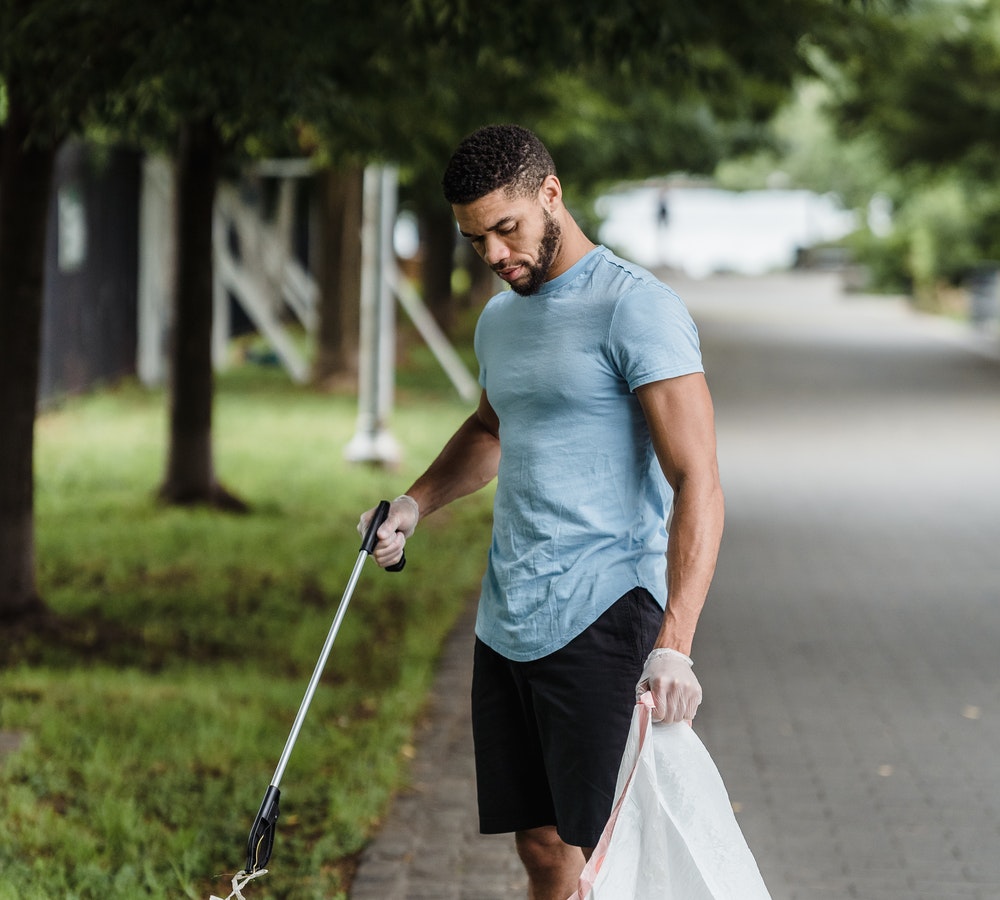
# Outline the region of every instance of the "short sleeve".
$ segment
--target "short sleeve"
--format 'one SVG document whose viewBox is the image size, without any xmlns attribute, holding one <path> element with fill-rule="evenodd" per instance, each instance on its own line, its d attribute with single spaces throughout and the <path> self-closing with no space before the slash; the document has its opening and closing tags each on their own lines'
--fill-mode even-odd
<svg viewBox="0 0 1000 900">
<path fill-rule="evenodd" d="M 608 350 L 610 358 L 632 391 L 647 383 L 704 371 L 697 329 L 688 311 L 678 296 L 663 284 L 647 284 L 627 293 L 619 302 L 612 318 L 608 338 Z"/>
</svg>

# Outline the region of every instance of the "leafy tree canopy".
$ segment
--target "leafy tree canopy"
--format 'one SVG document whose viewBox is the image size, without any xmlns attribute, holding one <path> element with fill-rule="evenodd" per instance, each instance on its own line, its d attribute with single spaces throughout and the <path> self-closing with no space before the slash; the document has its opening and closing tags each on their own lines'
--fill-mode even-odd
<svg viewBox="0 0 1000 900">
<path fill-rule="evenodd" d="M 126 78 L 136 56 L 141 53 L 144 39 L 143 5 L 121 0 L 92 0 L 86 3 L 63 0 L 0 0 L 0 80 L 3 84 L 4 103 L 0 103 L 0 122 L 6 118 L 10 103 L 15 103 L 30 123 L 30 140 L 47 144 L 57 143 L 68 134 L 81 129 L 85 121 Z"/>
<path fill-rule="evenodd" d="M 808 47 L 824 40 L 857 11 L 848 3 L 826 0 L 757 3 L 712 0 L 696 7 L 659 0 L 632 0 L 619 4 L 557 0 L 545 4 L 514 0 L 497 16 L 462 0 L 412 0 L 378 7 L 379 23 L 371 28 L 356 23 L 350 3 L 341 14 L 352 38 L 346 54 L 317 52 L 315 67 L 318 76 L 303 113 L 316 139 L 334 159 L 344 154 L 390 158 L 404 165 L 404 178 L 411 190 L 436 198 L 440 168 L 460 137 L 487 122 L 518 121 L 538 131 L 551 144 L 567 180 L 591 189 L 613 179 L 643 177 L 677 169 L 709 171 L 720 155 L 759 142 L 763 124 L 783 100 L 795 74 L 809 70 Z"/>
<path fill-rule="evenodd" d="M 838 111 L 846 133 L 875 132 L 886 149 L 891 161 L 898 166 L 959 164 L 984 174 L 995 175 L 1000 157 L 1000 6 L 991 2 L 936 2 L 917 3 L 908 15 L 877 18 L 844 62 Z"/>
</svg>

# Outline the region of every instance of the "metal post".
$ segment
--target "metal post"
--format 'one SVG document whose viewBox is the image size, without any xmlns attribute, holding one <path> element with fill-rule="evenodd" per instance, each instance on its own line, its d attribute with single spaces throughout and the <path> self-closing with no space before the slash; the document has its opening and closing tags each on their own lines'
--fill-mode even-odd
<svg viewBox="0 0 1000 900">
<path fill-rule="evenodd" d="M 170 290 L 175 262 L 175 244 L 173 224 L 175 198 L 171 167 L 165 156 L 151 156 L 143 162 L 140 212 L 138 304 L 137 374 L 145 386 L 161 386 L 167 379 L 169 335 L 172 317 Z"/>
<path fill-rule="evenodd" d="M 378 231 L 378 353 L 377 404 L 378 418 L 386 433 L 394 404 L 396 338 L 395 300 L 390 276 L 396 265 L 393 236 L 396 213 L 397 183 L 397 171 L 391 167 L 382 167 L 379 172 L 380 184 Z M 398 448 L 393 440 L 391 448 L 395 454 L 394 461 L 398 459 Z"/>
<path fill-rule="evenodd" d="M 392 240 L 396 202 L 396 171 L 392 168 L 371 166 L 365 169 L 363 187 L 362 261 L 359 361 L 359 407 L 356 431 L 344 452 L 349 461 L 394 464 L 400 460 L 400 448 L 388 428 L 394 396 L 395 330 L 395 312 L 390 280 L 386 274 L 394 264 Z"/>
</svg>

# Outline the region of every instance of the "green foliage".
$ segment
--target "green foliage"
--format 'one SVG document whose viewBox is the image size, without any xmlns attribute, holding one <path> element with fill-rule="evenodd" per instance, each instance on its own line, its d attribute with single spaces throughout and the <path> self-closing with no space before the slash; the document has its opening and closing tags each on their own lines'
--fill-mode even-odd
<svg viewBox="0 0 1000 900">
<path fill-rule="evenodd" d="M 414 33 L 430 43 L 451 46 L 458 65 L 477 58 L 486 47 L 501 57 L 515 57 L 542 71 L 554 64 L 567 71 L 584 70 L 609 74 L 617 71 L 635 79 L 653 79 L 688 73 L 707 81 L 730 78 L 735 71 L 783 81 L 797 64 L 799 45 L 805 35 L 821 35 L 842 16 L 846 3 L 820 1 L 753 3 L 742 0 L 709 0 L 696 5 L 672 3 L 667 0 L 627 0 L 614 4 L 593 0 L 558 1 L 541 4 L 528 0 L 514 0 L 505 6 L 502 27 L 479 7 L 464 0 L 416 0 L 411 4 Z"/>
<path fill-rule="evenodd" d="M 691 5 L 655 0 L 632 0 L 622 3 L 518 0 L 504 7 L 502 27 L 479 7 L 461 0 L 414 0 L 399 5 L 380 29 L 399 40 L 366 43 L 367 55 L 357 68 L 365 73 L 366 88 L 350 81 L 350 91 L 335 89 L 347 80 L 331 75 L 306 114 L 335 158 L 349 144 L 353 153 L 387 155 L 401 163 L 407 192 L 419 204 L 440 203 L 439 180 L 445 161 L 459 140 L 480 125 L 514 120 L 536 130 L 553 147 L 565 185 L 579 192 L 578 206 L 610 181 L 653 176 L 680 169 L 707 173 L 724 154 L 758 143 L 762 124 L 783 99 L 794 75 L 809 68 L 803 49 L 838 26 L 848 3 L 820 1 L 758 4 L 730 0 Z M 320 59 L 317 68 L 328 71 L 331 64 Z M 336 104 L 324 99 L 336 93 Z"/>
<path fill-rule="evenodd" d="M 294 145 L 290 123 L 299 109 L 300 96 L 308 83 L 303 46 L 311 20 L 308 13 L 315 4 L 300 0 L 279 4 L 255 0 L 236 5 L 220 0 L 166 0 L 143 6 L 144 51 L 135 58 L 126 79 L 95 120 L 139 143 L 160 146 L 171 143 L 181 121 L 210 121 L 236 156 L 287 153 Z"/>
<path fill-rule="evenodd" d="M 410 390 L 392 422 L 408 452 L 400 472 L 350 466 L 341 453 L 353 431 L 357 409 L 351 399 L 304 392 L 275 372 L 244 367 L 219 379 L 215 451 L 255 509 L 247 516 L 159 507 L 153 497 L 166 425 L 162 394 L 129 386 L 68 403 L 38 420 L 37 529 L 40 586 L 56 617 L 28 633 L 4 635 L 0 676 L 0 728 L 26 734 L 24 746 L 0 765 L 0 898 L 171 898 L 229 894 L 228 880 L 218 875 L 242 867 L 247 836 L 358 551 L 357 515 L 381 496 L 394 496 L 423 468 L 468 410 L 461 403 Z M 272 898 L 342 897 L 345 862 L 360 849 L 405 776 L 411 731 L 429 685 L 439 647 L 458 611 L 477 589 L 489 532 L 489 495 L 461 501 L 424 523 L 408 547 L 408 568 L 397 576 L 366 566 L 282 784 L 282 812 L 270 872 L 260 884 Z"/>
<path fill-rule="evenodd" d="M 940 286 L 960 283 L 971 268 L 984 261 L 1000 259 L 997 223 L 1000 213 L 1000 193 L 996 188 L 1000 168 L 1000 7 L 994 2 L 923 0 L 896 14 L 872 13 L 863 30 L 854 31 L 854 40 L 831 47 L 831 79 L 840 134 L 853 141 L 876 146 L 893 176 L 887 189 L 897 208 L 894 234 L 882 241 L 866 240 L 862 248 L 871 260 L 884 255 L 879 270 L 902 275 L 921 303 L 934 307 Z"/>
<path fill-rule="evenodd" d="M 954 181 L 947 180 L 928 186 L 913 196 L 900 213 L 899 228 L 908 238 L 908 270 L 912 275 L 915 291 L 920 295 L 931 295 L 938 280 L 959 281 L 965 271 L 973 265 L 979 257 L 975 239 L 975 223 L 962 187 Z"/>
<path fill-rule="evenodd" d="M 590 159 L 605 159 L 618 178 L 661 173 L 664 166 L 703 170 L 740 132 L 719 130 L 718 122 L 746 122 L 745 141 L 781 100 L 793 75 L 807 68 L 803 47 L 823 40 L 839 25 L 848 5 L 836 0 L 772 0 L 766 4 L 717 0 L 696 5 L 647 0 L 538 3 L 518 0 L 504 9 L 503 24 L 466 0 L 399 0 L 374 4 L 360 0 L 293 0 L 283 4 L 254 0 L 236 6 L 223 0 L 173 0 L 139 5 L 117 0 L 87 2 L 0 0 L 5 34 L 2 76 L 17 73 L 26 104 L 64 134 L 86 123 L 149 145 L 170 143 L 180 120 L 211 121 L 236 152 L 251 155 L 298 152 L 316 153 L 319 161 L 390 158 L 403 164 L 412 187 L 429 193 L 436 185 L 443 160 L 462 136 L 485 122 L 515 120 L 557 133 L 576 127 L 589 138 Z M 594 184 L 596 163 L 579 166 L 584 189 Z"/>
<path fill-rule="evenodd" d="M 466 0 L 398 0 L 374 4 L 360 0 L 292 0 L 283 4 L 254 0 L 238 5 L 219 0 L 166 0 L 151 5 L 121 1 L 1 0 L 0 5 L 0 78 L 16 80 L 25 103 L 47 127 L 71 132 L 83 123 L 110 127 L 137 140 L 163 143 L 174 134 L 178 119 L 211 120 L 238 150 L 254 154 L 322 150 L 327 159 L 390 157 L 421 171 L 440 168 L 442 156 L 469 130 L 489 120 L 586 117 L 588 103 L 558 89 L 584 85 L 657 134 L 661 146 L 672 125 L 687 124 L 686 139 L 702 131 L 704 109 L 654 119 L 649 114 L 692 93 L 706 101 L 716 117 L 761 123 L 780 101 L 791 77 L 808 66 L 802 48 L 827 40 L 841 25 L 850 5 L 836 0 L 771 0 L 766 4 L 716 0 L 696 5 L 647 0 L 618 3 L 515 0 L 504 9 L 503 24 Z M 682 154 L 690 142 L 675 140 Z M 572 79 L 553 86 L 552 78 Z M 606 131 L 601 142 L 614 143 Z"/>
<path fill-rule="evenodd" d="M 997 123 L 1000 119 L 1000 7 L 992 3 L 957 3 L 926 0 L 901 11 L 873 7 L 863 16 L 845 20 L 846 27 L 823 47 L 811 47 L 806 55 L 823 80 L 800 81 L 792 100 L 772 121 L 768 148 L 722 164 L 717 171 L 718 182 L 733 189 L 784 186 L 835 192 L 864 219 L 874 195 L 890 199 L 894 212 L 891 231 L 875 234 L 864 228 L 847 241 L 856 258 L 871 272 L 871 288 L 912 292 L 919 303 L 932 309 L 949 286 L 959 284 L 982 261 L 1000 259 Z"/>
<path fill-rule="evenodd" d="M 913 279 L 908 267 L 908 237 L 897 226 L 890 234 L 883 236 L 875 235 L 868 228 L 863 228 L 846 237 L 843 242 L 850 252 L 854 261 L 863 267 L 866 274 L 865 289 L 875 292 L 894 294 L 910 294 L 913 289 Z"/>
<path fill-rule="evenodd" d="M 776 187 L 804 188 L 821 193 L 832 192 L 838 195 L 846 207 L 864 210 L 874 193 L 895 191 L 898 179 L 891 173 L 880 146 L 868 134 L 845 140 L 838 133 L 830 108 L 834 95 L 828 82 L 811 78 L 797 83 L 787 102 L 769 123 L 763 147 L 752 154 L 727 157 L 716 170 L 715 175 L 720 186 L 736 190 Z"/>
<path fill-rule="evenodd" d="M 143 5 L 120 0 L 93 0 L 83 3 L 66 0 L 0 0 L 0 78 L 5 84 L 11 100 L 16 100 L 30 121 L 33 141 L 55 145 L 69 134 L 80 130 L 88 118 L 118 90 L 142 48 L 145 35 L 143 28 Z"/>
<path fill-rule="evenodd" d="M 1000 134 L 1000 8 L 995 3 L 938 1 L 915 4 L 910 14 L 875 18 L 863 42 L 854 48 L 844 67 L 848 77 L 841 82 L 840 119 L 847 132 L 871 130 L 878 134 L 893 164 L 902 167 L 959 164 L 981 172 L 996 173 Z"/>
<path fill-rule="evenodd" d="M 569 184 L 595 194 L 615 183 L 678 171 L 710 173 L 719 159 L 743 144 L 754 127 L 747 117 L 731 122 L 720 117 L 712 107 L 712 99 L 684 85 L 671 89 L 640 83 L 610 82 L 599 86 L 565 75 L 552 78 L 553 97 L 574 97 L 573 108 L 539 122 L 538 127 L 551 147 Z"/>
</svg>

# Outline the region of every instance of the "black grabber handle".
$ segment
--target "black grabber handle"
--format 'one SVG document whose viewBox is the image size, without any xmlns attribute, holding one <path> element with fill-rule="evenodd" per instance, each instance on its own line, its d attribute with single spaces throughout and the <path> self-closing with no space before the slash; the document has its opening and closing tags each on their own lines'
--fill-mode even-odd
<svg viewBox="0 0 1000 900">
<path fill-rule="evenodd" d="M 382 499 L 378 505 L 370 524 L 365 534 L 360 550 L 371 555 L 378 540 L 376 533 L 378 529 L 387 518 L 391 502 Z M 386 571 L 393 572 L 402 571 L 406 564 L 405 551 L 399 562 L 391 566 L 386 567 Z"/>
</svg>

